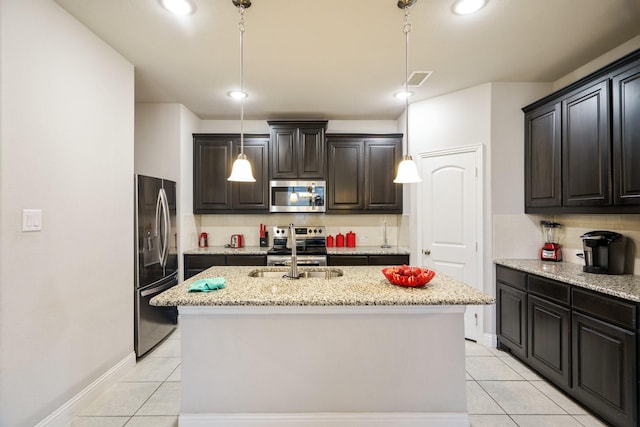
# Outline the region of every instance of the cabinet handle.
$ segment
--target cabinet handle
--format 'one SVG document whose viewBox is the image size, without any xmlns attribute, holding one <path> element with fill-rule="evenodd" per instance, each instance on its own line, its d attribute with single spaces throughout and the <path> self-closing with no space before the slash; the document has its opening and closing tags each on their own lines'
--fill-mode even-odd
<svg viewBox="0 0 640 427">
<path fill-rule="evenodd" d="M 426 255 L 430 255 L 431 253 L 432 252 L 428 249 L 424 250 L 423 249 L 423 254 Z"/>
</svg>

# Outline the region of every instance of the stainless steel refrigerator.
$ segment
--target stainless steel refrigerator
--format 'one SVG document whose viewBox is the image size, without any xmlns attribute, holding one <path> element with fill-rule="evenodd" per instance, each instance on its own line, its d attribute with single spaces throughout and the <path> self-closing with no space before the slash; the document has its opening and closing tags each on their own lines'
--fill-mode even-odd
<svg viewBox="0 0 640 427">
<path fill-rule="evenodd" d="M 176 183 L 172 181 L 140 175 L 136 175 L 135 192 L 136 205 L 135 224 L 136 233 L 135 240 L 136 265 L 135 284 L 135 303 L 134 346 L 137 357 L 141 357 L 171 333 L 177 326 L 177 307 L 158 307 L 149 305 L 151 298 L 178 284 L 178 268 L 176 218 Z"/>
</svg>

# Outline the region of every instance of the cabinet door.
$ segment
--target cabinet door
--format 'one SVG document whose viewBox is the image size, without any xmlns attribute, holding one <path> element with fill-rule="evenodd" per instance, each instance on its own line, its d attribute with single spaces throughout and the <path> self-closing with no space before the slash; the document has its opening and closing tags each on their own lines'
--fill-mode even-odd
<svg viewBox="0 0 640 427">
<path fill-rule="evenodd" d="M 640 205 L 640 74 L 640 62 L 633 67 L 613 77 L 612 81 L 613 117 L 613 161 L 614 205 Z"/>
<path fill-rule="evenodd" d="M 563 100 L 562 107 L 563 197 L 563 205 L 568 207 L 585 206 L 604 206 L 612 204 L 610 154 L 609 117 L 609 80 L 605 79 L 582 90 Z"/>
<path fill-rule="evenodd" d="M 498 281 L 497 286 L 497 321 L 498 343 L 500 348 L 506 347 L 511 350 L 511 353 L 522 359 L 526 359 L 526 304 L 527 298 L 526 293 L 504 284 Z"/>
<path fill-rule="evenodd" d="M 328 211 L 347 213 L 352 210 L 362 210 L 364 206 L 364 141 L 358 141 L 328 140 L 328 159 L 329 173 L 327 183 L 328 202 L 327 207 Z"/>
<path fill-rule="evenodd" d="M 271 127 L 270 147 L 271 169 L 271 179 L 296 178 L 298 173 L 297 166 L 297 137 L 298 129 L 291 127 Z"/>
<path fill-rule="evenodd" d="M 268 140 L 257 138 L 245 138 L 244 145 L 244 152 L 251 165 L 256 183 L 232 183 L 232 209 L 237 212 L 268 212 L 269 208 L 268 189 Z M 234 151 L 233 160 L 235 160 L 240 152 L 240 144 L 239 139 L 234 142 L 233 153 Z"/>
<path fill-rule="evenodd" d="M 525 212 L 528 208 L 545 207 L 560 207 L 562 202 L 561 145 L 561 134 L 560 103 L 550 103 L 525 114 Z"/>
<path fill-rule="evenodd" d="M 369 140 L 365 141 L 365 179 L 364 188 L 366 189 L 365 198 L 365 209 L 378 212 L 402 213 L 402 198 L 403 186 L 398 184 L 393 183 L 397 170 L 397 166 L 402 158 L 402 140 L 398 138 L 384 140 Z"/>
<path fill-rule="evenodd" d="M 529 364 L 557 385 L 566 390 L 571 387 L 570 371 L 570 338 L 571 317 L 569 308 L 563 307 L 532 295 L 528 295 L 527 360 Z"/>
<path fill-rule="evenodd" d="M 193 172 L 194 204 L 193 208 L 195 214 L 208 213 L 214 213 L 218 211 L 225 211 L 231 209 L 231 184 L 227 179 L 230 174 L 230 159 L 232 155 L 232 143 L 230 138 L 225 140 L 194 136 L 194 165 Z"/>
<path fill-rule="evenodd" d="M 309 179 L 313 178 L 324 179 L 325 175 L 325 130 L 326 122 L 269 122 L 279 124 L 271 125 L 271 142 L 270 146 L 271 168 L 271 179 Z"/>
<path fill-rule="evenodd" d="M 185 254 L 183 257 L 184 261 L 184 280 L 185 280 L 213 266 L 225 266 L 225 255 L 219 255 L 210 254 L 206 255 L 189 255 Z"/>
<path fill-rule="evenodd" d="M 324 179 L 325 175 L 325 143 L 324 128 L 312 127 L 299 127 L 298 134 L 297 153 L 298 157 L 297 174 L 298 178 L 312 179 L 310 178 Z"/>
<path fill-rule="evenodd" d="M 573 340 L 573 396 L 611 423 L 616 426 L 637 426 L 637 374 L 635 365 L 636 361 L 636 334 L 574 311 L 572 318 Z"/>
</svg>

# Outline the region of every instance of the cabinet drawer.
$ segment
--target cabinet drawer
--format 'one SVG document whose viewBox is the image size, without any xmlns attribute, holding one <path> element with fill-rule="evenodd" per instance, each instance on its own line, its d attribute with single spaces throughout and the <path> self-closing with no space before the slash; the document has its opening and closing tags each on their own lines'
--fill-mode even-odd
<svg viewBox="0 0 640 427">
<path fill-rule="evenodd" d="M 529 292 L 544 297 L 549 300 L 565 305 L 570 305 L 570 285 L 552 280 L 546 279 L 538 276 L 530 275 L 528 277 L 528 288 Z"/>
<path fill-rule="evenodd" d="M 391 266 L 396 265 L 409 264 L 409 255 L 370 255 L 368 261 L 368 265 L 374 265 Z"/>
<path fill-rule="evenodd" d="M 610 322 L 628 329 L 635 330 L 637 323 L 637 307 L 634 303 L 621 300 L 608 296 L 580 289 L 573 288 L 572 292 L 573 308 L 582 311 L 595 317 Z"/>
<path fill-rule="evenodd" d="M 496 267 L 496 279 L 501 282 L 505 283 L 516 288 L 526 291 L 526 280 L 527 274 L 523 272 L 511 269 L 510 268 L 498 265 Z"/>
<path fill-rule="evenodd" d="M 265 255 L 230 255 L 226 257 L 226 266 L 266 266 L 267 264 Z"/>
<path fill-rule="evenodd" d="M 363 266 L 368 265 L 368 257 L 365 255 L 332 255 L 328 257 L 328 266 Z"/>
<path fill-rule="evenodd" d="M 206 269 L 212 266 L 216 265 L 221 266 L 225 265 L 225 255 L 185 255 L 184 257 L 185 265 L 190 269 Z"/>
</svg>

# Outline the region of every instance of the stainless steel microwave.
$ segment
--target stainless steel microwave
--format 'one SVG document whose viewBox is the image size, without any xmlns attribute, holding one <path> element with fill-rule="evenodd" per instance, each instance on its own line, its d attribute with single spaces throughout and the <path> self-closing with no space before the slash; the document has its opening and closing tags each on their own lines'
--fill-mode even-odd
<svg viewBox="0 0 640 427">
<path fill-rule="evenodd" d="M 326 181 L 296 180 L 287 181 L 283 180 L 272 180 L 270 183 L 270 212 L 316 212 L 321 213 L 326 211 L 325 197 L 326 193 Z"/>
</svg>

